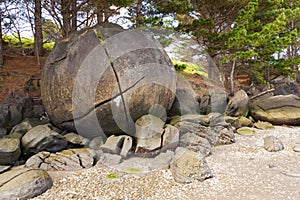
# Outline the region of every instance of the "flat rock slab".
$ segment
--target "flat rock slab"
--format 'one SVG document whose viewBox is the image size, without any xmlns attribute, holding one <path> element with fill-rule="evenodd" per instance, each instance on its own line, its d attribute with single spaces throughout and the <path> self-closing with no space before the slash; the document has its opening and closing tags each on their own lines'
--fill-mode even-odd
<svg viewBox="0 0 300 200">
<path fill-rule="evenodd" d="M 2 200 L 22 199 L 26 199 L 30 198 L 35 197 L 43 193 L 48 189 L 52 187 L 52 180 L 48 173 L 44 169 L 28 168 L 22 168 L 24 169 L 12 170 L 8 171 L 4 173 L 0 174 L 0 196 Z"/>
<path fill-rule="evenodd" d="M 292 94 L 290 95 L 281 95 L 268 97 L 264 99 L 257 101 L 251 102 L 250 105 L 250 112 L 252 116 L 255 120 L 267 121 L 273 124 L 280 125 L 286 124 L 287 125 L 300 125 L 300 97 Z"/>
</svg>

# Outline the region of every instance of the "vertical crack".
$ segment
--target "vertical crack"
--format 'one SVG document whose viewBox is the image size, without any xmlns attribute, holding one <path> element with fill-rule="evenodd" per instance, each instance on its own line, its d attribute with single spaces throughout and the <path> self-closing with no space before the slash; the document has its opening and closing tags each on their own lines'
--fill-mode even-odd
<svg viewBox="0 0 300 200">
<path fill-rule="evenodd" d="M 122 104 L 124 108 L 125 115 L 127 124 L 126 124 L 128 132 L 129 131 L 131 130 L 130 127 L 130 122 L 128 117 L 129 113 L 126 106 L 125 101 L 125 97 L 124 99 L 122 88 L 121 86 L 119 77 L 115 68 L 114 65 L 113 61 L 111 60 L 108 52 L 105 46 L 105 42 L 103 41 L 101 41 L 101 43 L 104 49 L 105 53 L 109 60 L 110 65 L 116 78 L 117 82 L 120 95 L 122 100 Z"/>
</svg>

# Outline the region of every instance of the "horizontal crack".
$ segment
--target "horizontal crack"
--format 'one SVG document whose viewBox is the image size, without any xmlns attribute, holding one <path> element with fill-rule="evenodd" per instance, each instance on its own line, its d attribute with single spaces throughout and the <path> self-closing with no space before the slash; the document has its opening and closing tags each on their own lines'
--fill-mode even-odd
<svg viewBox="0 0 300 200">
<path fill-rule="evenodd" d="M 121 93 L 117 94 L 114 96 L 99 103 L 94 106 L 94 108 L 92 108 L 84 115 L 80 117 L 75 118 L 70 120 L 65 120 L 67 121 L 60 122 L 60 124 L 68 123 L 69 122 L 74 122 L 72 121 L 82 119 L 91 113 L 94 109 L 99 107 L 104 104 L 109 102 L 110 101 L 111 101 L 119 96 L 124 93 L 135 87 L 137 84 L 145 78 L 145 76 L 144 76 L 142 77 L 138 80 L 131 86 L 129 87 Z"/>
</svg>

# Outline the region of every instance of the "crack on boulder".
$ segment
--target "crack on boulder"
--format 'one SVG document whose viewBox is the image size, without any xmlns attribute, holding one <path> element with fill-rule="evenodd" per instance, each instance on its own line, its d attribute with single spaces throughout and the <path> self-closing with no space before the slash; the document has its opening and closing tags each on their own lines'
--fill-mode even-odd
<svg viewBox="0 0 300 200">
<path fill-rule="evenodd" d="M 69 150 L 73 153 L 74 153 L 74 156 L 75 154 L 78 159 L 78 162 L 81 168 L 86 168 L 83 164 L 82 160 L 81 159 L 80 155 L 73 150 Z"/>
<path fill-rule="evenodd" d="M 8 183 L 14 179 L 30 171 L 34 171 L 38 169 L 29 169 L 25 171 L 16 175 L 11 177 L 10 179 L 5 182 L 4 181 L 1 185 L 0 183 L 0 188 L 4 186 L 4 185 Z"/>
<path fill-rule="evenodd" d="M 99 103 L 98 103 L 85 114 L 83 116 L 68 120 L 61 122 L 59 123 L 62 124 L 70 122 L 74 122 L 72 121 L 81 119 L 85 118 L 88 115 L 95 109 L 115 99 L 119 96 L 123 96 L 122 94 L 128 91 L 133 88 L 141 81 L 146 77 L 144 76 L 142 77 L 138 80 L 131 86 L 129 87 L 121 93 L 117 94 L 114 96 Z"/>
</svg>

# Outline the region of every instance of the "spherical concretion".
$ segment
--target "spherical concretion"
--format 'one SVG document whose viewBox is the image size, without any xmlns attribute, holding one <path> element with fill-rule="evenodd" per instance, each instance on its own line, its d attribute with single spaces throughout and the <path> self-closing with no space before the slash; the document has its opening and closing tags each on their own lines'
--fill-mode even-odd
<svg viewBox="0 0 300 200">
<path fill-rule="evenodd" d="M 149 109 L 158 104 L 157 108 L 164 108 L 167 112 L 170 108 L 174 100 L 176 88 L 176 74 L 172 62 L 159 43 L 148 34 L 141 30 L 125 31 L 115 26 L 99 25 L 91 29 L 72 34 L 57 42 L 46 61 L 42 75 L 42 83 L 41 87 L 43 104 L 48 115 L 53 124 L 65 129 L 75 131 L 84 136 L 90 138 L 97 136 L 104 133 L 108 135 L 123 132 L 130 134 L 135 134 L 134 123 L 141 116 L 149 113 Z M 157 113 L 162 113 L 158 109 Z M 156 112 L 152 110 L 152 114 Z"/>
</svg>

